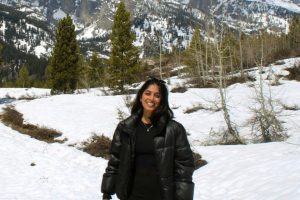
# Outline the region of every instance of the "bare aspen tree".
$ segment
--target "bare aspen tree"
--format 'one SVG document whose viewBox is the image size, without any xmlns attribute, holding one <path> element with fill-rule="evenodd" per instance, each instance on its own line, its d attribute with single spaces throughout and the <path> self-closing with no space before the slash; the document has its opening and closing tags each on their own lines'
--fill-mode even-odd
<svg viewBox="0 0 300 200">
<path fill-rule="evenodd" d="M 208 48 L 209 46 L 209 50 L 211 61 L 211 69 L 210 69 L 211 71 L 212 81 L 215 81 L 215 62 L 216 64 L 215 59 L 213 52 L 214 52 L 213 49 L 214 48 L 213 45 L 209 45 Z"/>
<path fill-rule="evenodd" d="M 209 74 L 208 69 L 209 69 L 208 65 L 209 67 L 208 58 L 208 42 L 206 39 L 205 44 L 205 71 L 206 69 L 205 75 L 208 76 Z"/>
<path fill-rule="evenodd" d="M 233 124 L 231 120 L 227 103 L 226 80 L 226 74 L 224 74 L 223 55 L 222 49 L 225 48 L 221 46 L 221 42 L 218 42 L 216 46 L 218 59 L 219 73 L 219 80 L 218 84 L 219 92 L 220 97 L 221 109 L 223 112 L 223 116 L 227 126 L 227 131 L 224 132 L 223 138 L 225 143 L 231 142 L 234 143 L 243 143 L 240 138 L 238 132 L 234 126 L 233 128 Z M 222 39 L 222 31 L 221 33 L 221 41 Z"/>
<path fill-rule="evenodd" d="M 178 41 L 177 44 L 173 46 L 173 51 L 175 59 L 175 66 L 173 66 L 177 68 L 177 75 L 180 76 L 181 76 L 181 70 L 177 67 L 181 66 L 181 52 L 179 51 L 181 51 Z"/>
<path fill-rule="evenodd" d="M 230 116 L 230 112 L 229 112 L 227 99 L 226 80 L 226 72 L 225 72 L 223 60 L 224 60 L 223 52 L 227 47 L 222 46 L 223 42 L 223 33 L 224 33 L 222 23 L 221 25 L 219 35 L 218 33 L 217 35 L 215 23 L 212 27 L 213 29 L 213 33 L 216 43 L 216 53 L 218 68 L 219 68 L 218 73 L 218 82 L 217 82 L 220 98 L 220 105 L 227 128 L 222 134 L 223 142 L 225 144 L 242 144 L 243 142 L 240 138 L 240 137 L 237 130 L 234 126 Z M 213 22 L 214 23 L 214 19 Z"/>
<path fill-rule="evenodd" d="M 216 78 L 215 76 L 216 70 L 216 62 L 217 64 L 215 57 L 215 45 L 214 45 L 216 41 L 214 40 L 216 39 L 215 34 L 216 34 L 215 25 L 214 23 L 210 24 L 208 22 L 206 26 L 207 34 L 207 39 L 205 40 L 206 56 L 206 65 L 207 75 L 210 75 L 211 81 L 214 82 L 215 82 Z M 215 19 L 211 18 L 207 21 L 211 21 L 214 22 L 214 20 Z"/>
<path fill-rule="evenodd" d="M 262 76 L 265 56 L 264 45 L 264 38 L 261 33 L 259 36 L 261 41 L 260 46 L 261 46 L 260 55 L 260 60 L 257 64 L 259 72 L 259 81 L 258 85 L 255 89 L 256 96 L 255 100 L 258 105 L 258 108 L 249 108 L 253 111 L 253 116 L 248 122 L 252 127 L 252 134 L 256 136 L 258 141 L 262 142 L 283 141 L 287 136 L 284 131 L 281 123 L 278 118 L 280 111 L 276 112 L 274 106 L 275 101 L 272 98 L 271 87 L 269 84 L 269 97 L 266 97 L 264 86 L 264 81 Z"/>
<path fill-rule="evenodd" d="M 161 59 L 162 54 L 162 44 L 161 37 L 159 37 L 159 70 L 160 74 L 159 72 L 160 76 L 160 79 L 164 78 L 162 76 L 162 62 L 161 64 L 162 60 L 161 62 L 162 58 Z"/>
<path fill-rule="evenodd" d="M 154 31 L 155 39 L 156 39 L 155 44 L 157 41 L 158 45 L 158 48 L 156 52 L 155 50 L 157 49 L 154 50 L 157 55 L 157 52 L 158 50 L 159 62 L 159 67 L 158 65 L 159 71 L 159 75 L 160 79 L 163 79 L 162 63 L 162 51 L 163 53 L 162 45 L 163 41 L 162 36 L 163 38 L 162 31 L 160 30 L 156 30 Z"/>
<path fill-rule="evenodd" d="M 239 64 L 241 79 L 246 80 L 247 80 L 247 76 L 245 76 L 245 73 L 243 63 L 244 62 L 243 57 L 243 39 L 245 36 L 244 34 L 243 36 L 242 27 L 243 29 L 241 22 L 239 22 L 238 25 L 238 48 L 239 54 L 238 52 L 239 56 Z"/>
<path fill-rule="evenodd" d="M 197 79 L 200 83 L 201 78 L 203 81 L 203 78 L 200 67 L 202 59 L 201 50 L 201 46 L 199 46 L 199 50 L 197 47 L 195 50 L 196 67 L 197 75 L 198 76 Z M 199 38 L 198 40 L 200 40 Z"/>
<path fill-rule="evenodd" d="M 240 29 L 239 31 L 239 40 L 238 38 L 239 44 L 239 50 L 240 62 L 240 66 L 241 78 L 244 78 L 245 77 L 244 73 L 243 62 L 243 57 L 242 42 L 242 34 Z"/>
<path fill-rule="evenodd" d="M 91 68 L 87 63 L 84 58 L 83 55 L 80 55 L 79 60 L 79 65 L 81 66 L 80 69 L 80 74 L 81 74 L 79 78 L 79 86 L 80 88 L 84 88 L 88 91 L 89 91 L 91 87 L 89 79 L 88 74 L 91 69 Z"/>
<path fill-rule="evenodd" d="M 198 86 L 205 86 L 206 84 L 206 79 L 205 74 L 206 76 L 203 58 L 204 57 L 203 52 L 203 42 L 201 38 L 200 29 L 197 27 L 194 32 L 190 43 L 186 53 L 187 61 L 186 60 L 188 67 L 189 65 L 189 73 L 193 80 L 195 80 Z"/>
<path fill-rule="evenodd" d="M 200 34 L 200 30 L 199 32 L 199 37 L 197 42 L 199 46 L 199 48 L 197 48 L 195 53 L 196 53 L 197 66 L 197 70 L 198 74 L 197 72 L 199 78 L 198 79 L 200 80 L 202 85 L 205 86 L 206 84 L 205 75 L 203 59 L 202 50 L 202 44 L 201 44 L 202 42 L 200 37 L 201 37 Z"/>
<path fill-rule="evenodd" d="M 203 86 L 205 86 L 207 81 L 206 80 L 206 72 L 203 59 L 203 55 L 204 55 L 203 51 L 203 47 L 202 42 L 199 36 L 199 42 L 200 46 L 199 48 L 199 52 L 198 57 L 199 55 L 199 61 L 200 67 L 198 64 L 198 70 L 202 71 L 201 72 L 203 84 Z"/>
</svg>

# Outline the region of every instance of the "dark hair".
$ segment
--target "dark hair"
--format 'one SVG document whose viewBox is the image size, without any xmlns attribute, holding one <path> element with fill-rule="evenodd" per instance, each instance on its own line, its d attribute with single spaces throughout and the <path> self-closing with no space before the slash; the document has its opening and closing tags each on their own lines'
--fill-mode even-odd
<svg viewBox="0 0 300 200">
<path fill-rule="evenodd" d="M 131 114 L 136 114 L 141 115 L 138 117 L 142 117 L 143 112 L 143 107 L 140 101 L 142 95 L 147 88 L 151 85 L 155 84 L 159 86 L 160 95 L 161 97 L 160 104 L 156 110 L 155 110 L 150 119 L 153 124 L 156 125 L 158 121 L 161 117 L 166 117 L 164 118 L 168 121 L 174 117 L 174 116 L 173 112 L 169 106 L 168 97 L 168 90 L 165 84 L 165 81 L 152 77 L 145 82 L 144 83 L 137 93 L 131 110 Z"/>
</svg>

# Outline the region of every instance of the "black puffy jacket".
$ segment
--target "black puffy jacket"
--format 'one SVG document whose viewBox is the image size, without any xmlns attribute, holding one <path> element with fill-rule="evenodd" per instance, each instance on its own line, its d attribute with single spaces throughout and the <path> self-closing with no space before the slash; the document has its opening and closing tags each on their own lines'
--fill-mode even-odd
<svg viewBox="0 0 300 200">
<path fill-rule="evenodd" d="M 155 157 L 159 174 L 161 193 L 163 200 L 193 200 L 194 183 L 192 182 L 192 178 L 194 167 L 193 157 L 184 127 L 179 123 L 173 120 L 167 122 L 162 117 L 153 129 L 158 133 L 154 138 Z M 110 149 L 111 157 L 103 177 L 101 188 L 102 193 L 108 194 L 112 195 L 116 193 L 118 198 L 122 200 L 126 200 L 128 198 L 132 183 L 134 161 L 135 157 L 135 138 L 136 128 L 140 120 L 138 115 L 133 115 L 119 123 L 115 131 Z"/>
</svg>

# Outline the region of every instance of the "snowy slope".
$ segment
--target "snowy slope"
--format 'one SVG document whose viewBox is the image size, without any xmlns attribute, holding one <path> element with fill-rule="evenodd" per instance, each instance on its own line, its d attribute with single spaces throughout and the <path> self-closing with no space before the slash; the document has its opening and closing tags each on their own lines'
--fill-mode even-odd
<svg viewBox="0 0 300 200">
<path fill-rule="evenodd" d="M 61 200 L 69 199 L 80 200 L 92 200 L 101 199 L 100 188 L 101 180 L 107 161 L 100 158 L 95 158 L 68 145 L 76 143 L 79 145 L 94 134 L 104 134 L 110 138 L 118 122 L 117 113 L 118 108 L 127 113 L 123 96 L 104 96 L 100 91 L 96 89 L 84 94 L 46 96 L 50 90 L 36 90 L 32 88 L 32 95 L 44 97 L 29 101 L 24 100 L 12 102 L 23 115 L 26 121 L 30 123 L 57 129 L 63 132 L 62 138 L 69 138 L 64 144 L 49 144 L 35 140 L 14 131 L 0 123 L 0 199 L 11 200 L 24 200 L 50 199 Z M 284 110 L 279 117 L 289 137 L 286 141 L 260 144 L 218 146 L 202 146 L 203 142 L 207 140 L 210 130 L 222 130 L 225 125 L 221 112 L 202 110 L 188 114 L 183 113 L 186 109 L 200 103 L 209 107 L 211 100 L 218 99 L 217 89 L 199 89 L 193 88 L 184 93 L 170 93 L 170 104 L 174 111 L 177 120 L 183 124 L 189 133 L 189 139 L 193 150 L 201 154 L 208 164 L 195 171 L 193 178 L 196 185 L 194 196 L 194 200 L 300 200 L 300 110 L 292 111 Z M 228 89 L 228 96 L 230 112 L 235 123 L 242 137 L 250 139 L 250 127 L 244 124 L 252 116 L 248 108 L 256 104 L 253 100 L 253 83 L 231 85 Z M 287 105 L 296 105 L 300 107 L 300 82 L 281 79 L 279 86 L 271 86 L 272 96 Z M 272 65 L 272 72 L 276 74 L 288 74 L 284 69 L 300 61 L 300 58 L 284 60 L 285 64 Z M 15 96 L 22 96 L 26 91 L 11 89 L 0 89 L 0 97 L 5 97 L 7 93 L 15 92 Z M 174 77 L 169 80 L 169 89 L 185 81 Z M 256 71 L 252 71 L 253 75 L 258 75 Z M 263 73 L 265 79 L 269 73 Z M 281 107 L 276 105 L 276 109 Z"/>
<path fill-rule="evenodd" d="M 294 2 L 290 0 L 269 0 L 265 1 L 261 0 L 246 0 L 251 2 L 251 1 L 259 3 L 265 2 L 266 4 L 276 6 L 281 7 L 294 12 L 296 13 L 300 13 L 300 2 L 298 1 L 294 1 Z"/>
<path fill-rule="evenodd" d="M 0 200 L 52 200 L 54 199 L 59 200 L 67 199 L 78 200 L 99 199 L 100 191 L 100 176 L 103 172 L 106 161 L 100 158 L 96 158 L 73 148 L 57 144 L 49 144 L 35 140 L 27 136 L 22 135 L 1 124 L 0 125 L 0 188 Z"/>
</svg>

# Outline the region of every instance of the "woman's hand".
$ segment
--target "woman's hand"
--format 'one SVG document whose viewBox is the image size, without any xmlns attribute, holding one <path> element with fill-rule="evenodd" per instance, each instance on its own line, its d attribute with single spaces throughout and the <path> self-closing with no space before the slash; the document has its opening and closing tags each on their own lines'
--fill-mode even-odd
<svg viewBox="0 0 300 200">
<path fill-rule="evenodd" d="M 110 200 L 111 198 L 112 197 L 108 194 L 103 194 L 103 200 Z"/>
</svg>

